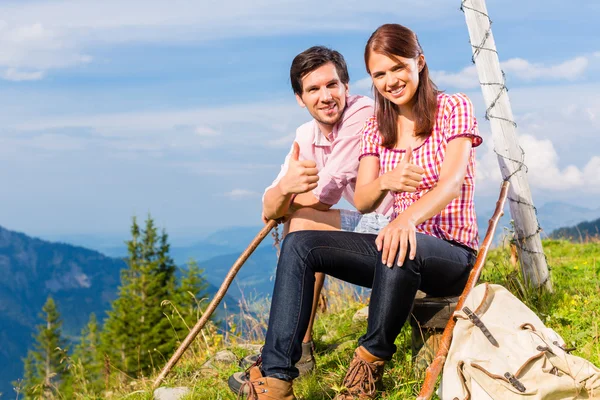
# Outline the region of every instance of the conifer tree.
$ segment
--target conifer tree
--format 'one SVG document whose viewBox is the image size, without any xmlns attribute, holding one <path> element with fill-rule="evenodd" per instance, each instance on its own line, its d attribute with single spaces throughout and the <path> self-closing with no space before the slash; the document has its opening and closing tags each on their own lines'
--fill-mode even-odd
<svg viewBox="0 0 600 400">
<path fill-rule="evenodd" d="M 208 292 L 207 294 L 208 284 L 204 278 L 204 270 L 200 268 L 198 264 L 194 259 L 190 259 L 187 263 L 187 267 L 184 271 L 178 290 L 177 299 L 177 304 L 179 311 L 185 322 L 185 325 L 190 328 L 194 326 L 201 316 L 202 312 L 208 304 L 207 302 Z"/>
<path fill-rule="evenodd" d="M 102 377 L 103 360 L 99 351 L 100 341 L 97 319 L 94 313 L 91 313 L 88 324 L 82 329 L 80 341 L 75 348 L 72 358 L 71 389 L 73 393 L 77 393 L 85 396 L 89 399 L 99 395 L 102 391 L 103 386 Z"/>
<path fill-rule="evenodd" d="M 153 220 L 148 216 L 144 229 L 140 230 L 134 217 L 131 232 L 133 237 L 127 242 L 128 248 L 127 269 L 122 271 L 118 298 L 114 301 L 103 331 L 102 349 L 108 354 L 112 365 L 131 376 L 146 375 L 153 369 L 158 369 L 175 347 L 176 338 L 169 322 L 164 315 L 161 304 L 165 300 L 169 300 L 175 294 L 175 265 L 169 254 L 168 236 L 164 231 L 159 235 Z"/>
<path fill-rule="evenodd" d="M 23 359 L 24 369 L 23 379 L 19 382 L 13 382 L 13 386 L 18 389 L 18 393 L 23 395 L 23 397 L 28 398 L 33 398 L 35 395 L 36 389 L 41 388 L 40 381 L 36 374 L 35 363 L 34 355 L 32 350 L 29 350 L 26 358 Z"/>
<path fill-rule="evenodd" d="M 24 374 L 23 385 L 26 398 L 42 397 L 46 399 L 57 398 L 62 386 L 67 379 L 68 373 L 65 360 L 67 349 L 66 342 L 62 337 L 62 322 L 54 300 L 49 296 L 39 316 L 44 322 L 37 326 L 37 334 L 33 336 L 35 340 L 33 350 L 30 350 L 27 357 L 24 361 Z"/>
<path fill-rule="evenodd" d="M 139 290 L 140 261 L 142 257 L 141 240 L 141 232 L 136 217 L 132 218 L 131 239 L 126 242 L 128 250 L 128 256 L 126 260 L 128 267 L 121 270 L 121 281 L 118 292 L 118 296 L 113 302 L 101 334 L 101 351 L 115 369 L 131 376 L 135 376 L 138 369 L 137 355 L 137 339 L 141 334 L 138 319 L 141 313 L 141 304 L 137 294 Z"/>
</svg>

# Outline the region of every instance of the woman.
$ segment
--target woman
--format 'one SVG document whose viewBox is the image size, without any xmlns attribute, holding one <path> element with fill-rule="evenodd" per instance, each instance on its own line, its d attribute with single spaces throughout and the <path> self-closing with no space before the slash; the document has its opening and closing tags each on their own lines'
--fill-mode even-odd
<svg viewBox="0 0 600 400">
<path fill-rule="evenodd" d="M 371 212 L 390 191 L 394 198 L 394 220 L 377 235 L 342 232 L 307 231 L 290 234 L 284 242 L 279 262 L 262 365 L 250 371 L 251 394 L 257 399 L 294 399 L 291 381 L 299 375 L 293 366 L 300 356 L 301 339 L 309 320 L 315 273 L 322 272 L 349 282 L 372 288 L 367 333 L 361 337 L 343 384 L 345 389 L 337 399 L 374 398 L 382 376 L 384 362 L 391 359 L 396 350 L 394 342 L 409 315 L 418 288 L 433 296 L 455 295 L 462 291 L 474 262 L 478 243 L 476 221 L 473 202 L 475 157 L 473 148 L 481 143 L 471 103 L 464 94 L 447 95 L 438 91 L 430 79 L 425 57 L 415 34 L 397 23 L 379 27 L 368 40 L 365 50 L 365 64 L 376 91 L 376 115 L 367 121 L 363 134 L 362 151 L 354 201 L 361 212 Z"/>
</svg>

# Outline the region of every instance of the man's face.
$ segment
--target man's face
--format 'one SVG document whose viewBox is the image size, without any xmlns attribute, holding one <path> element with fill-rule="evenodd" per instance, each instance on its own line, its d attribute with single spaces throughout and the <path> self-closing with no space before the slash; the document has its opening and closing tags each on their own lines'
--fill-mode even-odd
<svg viewBox="0 0 600 400">
<path fill-rule="evenodd" d="M 327 63 L 312 71 L 302 78 L 302 86 L 303 90 L 301 96 L 296 95 L 298 103 L 301 107 L 306 107 L 311 116 L 318 122 L 323 133 L 328 134 L 331 132 L 334 126 L 340 119 L 345 108 L 348 85 L 341 82 L 334 64 L 332 63 Z"/>
</svg>

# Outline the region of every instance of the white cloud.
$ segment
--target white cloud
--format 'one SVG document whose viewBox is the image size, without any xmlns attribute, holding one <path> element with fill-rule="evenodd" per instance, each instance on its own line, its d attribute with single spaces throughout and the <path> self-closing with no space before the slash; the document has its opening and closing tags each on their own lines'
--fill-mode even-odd
<svg viewBox="0 0 600 400">
<path fill-rule="evenodd" d="M 584 74 L 592 62 L 597 63 L 595 53 L 591 55 L 581 56 L 553 65 L 546 66 L 540 63 L 533 63 L 521 58 L 515 58 L 501 62 L 501 67 L 509 79 L 514 78 L 524 81 L 544 80 L 561 81 L 571 81 L 582 78 Z M 451 87 L 461 89 L 469 89 L 479 87 L 479 80 L 476 67 L 475 65 L 471 65 L 456 73 L 444 71 L 432 71 L 432 79 L 441 87 Z"/>
<path fill-rule="evenodd" d="M 197 136 L 204 137 L 210 137 L 219 136 L 220 134 L 221 133 L 212 128 L 205 126 L 198 126 L 194 131 L 194 132 Z"/>
<path fill-rule="evenodd" d="M 235 189 L 231 191 L 224 194 L 224 196 L 228 197 L 234 200 L 238 200 L 247 198 L 258 197 L 260 194 L 256 192 L 250 190 L 242 189 Z"/>
<path fill-rule="evenodd" d="M 268 141 L 267 144 L 268 147 L 279 148 L 289 148 L 290 146 L 294 140 L 296 135 L 293 133 L 286 135 L 279 138 Z"/>
<path fill-rule="evenodd" d="M 6 80 L 19 82 L 20 81 L 32 81 L 39 80 L 43 78 L 45 74 L 43 71 L 25 71 L 19 70 L 15 68 L 9 68 L 2 74 L 2 78 Z"/>
<path fill-rule="evenodd" d="M 351 87 L 350 85 L 351 90 L 355 89 L 357 91 L 364 94 L 370 94 L 372 90 L 372 79 L 368 76 L 366 77 L 361 79 L 353 83 L 351 81 Z"/>
<path fill-rule="evenodd" d="M 545 79 L 543 78 L 558 80 L 574 80 L 582 77 L 590 62 L 588 56 L 580 56 L 573 59 L 565 61 L 556 65 L 547 66 L 537 63 L 533 64 L 524 59 L 518 58 L 511 59 L 502 63 L 501 66 L 507 75 L 513 75 L 521 79 L 526 80 Z"/>
<path fill-rule="evenodd" d="M 65 33 L 61 33 L 49 28 L 38 22 L 15 25 L 0 20 L 0 61 L 0 67 L 4 67 L 5 71 L 2 75 L 3 79 L 16 81 L 31 80 L 38 80 L 44 78 L 46 70 L 69 67 L 90 62 L 92 57 L 82 53 L 78 46 L 76 37 L 70 37 Z"/>
<path fill-rule="evenodd" d="M 195 0 L 174 0 L 167 2 L 155 0 L 129 0 L 125 2 L 118 0 L 83 0 L 75 1 L 59 0 L 50 2 L 1 2 L 0 11 L 0 67 L 44 71 L 59 68 L 66 68 L 88 63 L 92 61 L 91 53 L 96 46 L 114 46 L 136 44 L 195 43 L 227 38 L 317 32 L 369 31 L 383 19 L 398 17 L 419 21 L 428 20 L 441 20 L 448 23 L 443 17 L 457 11 L 441 0 L 433 0 L 425 4 L 415 4 L 408 0 L 403 0 L 393 8 L 389 8 L 384 0 L 367 3 L 356 0 L 334 0 L 324 3 L 317 0 L 307 0 L 303 2 L 283 2 L 275 0 L 226 0 L 215 2 L 199 2 Z M 378 2 L 386 12 L 373 12 Z"/>
<path fill-rule="evenodd" d="M 560 162 L 560 156 L 551 140 L 547 139 L 540 139 L 528 134 L 523 134 L 518 137 L 519 143 L 525 154 L 525 164 L 527 168 L 527 179 L 532 189 L 566 192 L 575 190 L 588 193 L 600 193 L 600 157 L 593 155 L 581 169 L 574 165 L 559 166 Z M 497 156 L 492 149 L 493 145 L 490 137 L 483 151 L 479 150 L 477 162 L 477 178 L 478 190 L 491 193 L 497 189 L 497 185 L 502 179 Z"/>
</svg>

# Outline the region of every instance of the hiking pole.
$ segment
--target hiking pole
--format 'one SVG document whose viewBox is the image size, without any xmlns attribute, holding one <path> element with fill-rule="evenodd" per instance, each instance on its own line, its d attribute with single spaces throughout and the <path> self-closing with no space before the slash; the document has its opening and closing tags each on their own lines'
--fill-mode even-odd
<svg viewBox="0 0 600 400">
<path fill-rule="evenodd" d="M 509 181 L 504 181 L 502 185 L 498 201 L 493 215 L 489 221 L 488 230 L 478 254 L 475 264 L 470 273 L 465 287 L 459 298 L 455 311 L 460 310 L 471 291 L 477 283 L 484 265 L 498 222 L 503 213 L 504 206 L 508 193 Z M 452 316 L 448 322 L 443 332 L 436 355 L 434 359 L 427 369 L 425 379 L 417 400 L 429 400 L 433 393 L 437 379 L 440 374 L 446 359 L 452 339 L 453 331 L 456 321 Z"/>
<path fill-rule="evenodd" d="M 274 220 L 270 220 L 256 236 L 246 249 L 235 262 L 226 276 L 221 286 L 213 299 L 204 312 L 202 316 L 192 329 L 168 362 L 163 368 L 161 372 L 153 384 L 153 390 L 157 388 L 166 376 L 176 364 L 204 326 L 225 295 L 234 278 L 244 263 L 267 235 L 278 223 Z"/>
</svg>

